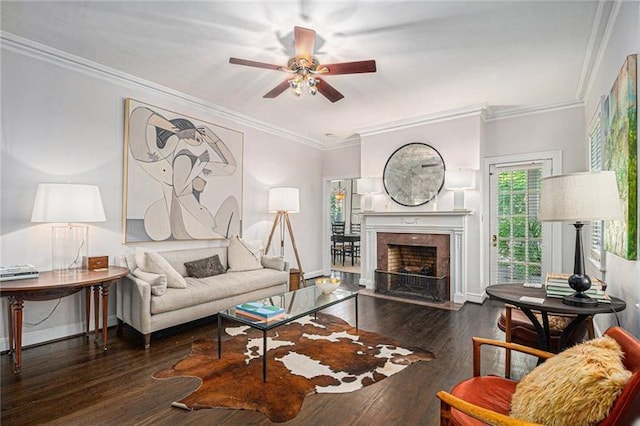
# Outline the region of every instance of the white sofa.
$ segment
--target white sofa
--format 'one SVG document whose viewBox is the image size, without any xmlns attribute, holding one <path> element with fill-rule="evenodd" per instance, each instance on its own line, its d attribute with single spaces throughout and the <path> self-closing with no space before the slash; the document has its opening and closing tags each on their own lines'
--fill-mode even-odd
<svg viewBox="0 0 640 426">
<path fill-rule="evenodd" d="M 162 296 L 152 295 L 151 284 L 130 274 L 119 283 L 117 289 L 117 309 L 118 327 L 122 327 L 122 323 L 126 323 L 144 335 L 145 348 L 149 348 L 151 333 L 188 322 L 216 314 L 221 310 L 243 303 L 262 299 L 288 291 L 289 273 L 289 265 L 284 261 L 284 270 L 278 270 L 267 267 L 261 269 L 238 272 L 226 272 L 222 274 L 204 278 L 188 277 L 184 263 L 212 256 L 217 254 L 225 270 L 227 269 L 227 247 L 215 247 L 158 252 L 185 280 L 188 288 L 168 288 Z M 127 267 L 133 272 L 137 267 L 135 254 L 128 254 L 126 258 Z"/>
</svg>

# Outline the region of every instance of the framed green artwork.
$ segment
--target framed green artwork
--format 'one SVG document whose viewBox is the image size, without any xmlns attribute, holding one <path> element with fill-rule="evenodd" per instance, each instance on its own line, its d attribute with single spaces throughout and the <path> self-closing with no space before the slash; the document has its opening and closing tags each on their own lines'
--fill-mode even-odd
<svg viewBox="0 0 640 426">
<path fill-rule="evenodd" d="M 605 249 L 610 252 L 629 260 L 637 260 L 637 232 L 638 228 L 637 217 L 637 175 L 638 171 L 637 158 L 637 53 L 628 56 L 613 85 L 610 92 L 605 101 L 603 110 L 604 114 L 603 121 L 605 128 L 605 156 L 604 169 L 615 171 L 623 209 L 623 220 L 607 222 L 604 235 Z"/>
</svg>

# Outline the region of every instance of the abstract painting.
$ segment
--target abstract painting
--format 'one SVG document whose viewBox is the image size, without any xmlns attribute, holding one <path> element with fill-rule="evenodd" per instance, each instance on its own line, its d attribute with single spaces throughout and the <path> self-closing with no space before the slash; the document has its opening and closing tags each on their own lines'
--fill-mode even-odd
<svg viewBox="0 0 640 426">
<path fill-rule="evenodd" d="M 617 77 L 609 94 L 605 101 L 603 121 L 605 128 L 605 170 L 615 171 L 623 209 L 623 221 L 608 221 L 605 228 L 605 249 L 610 252 L 626 259 L 637 260 L 637 175 L 638 171 L 637 156 L 637 54 L 627 56 L 625 62 Z"/>
<path fill-rule="evenodd" d="M 227 238 L 234 234 L 241 235 L 242 189 L 244 138 L 240 132 L 130 99 L 125 99 L 125 132 L 123 214 L 124 243 L 150 241 L 185 240 L 203 240 Z"/>
</svg>

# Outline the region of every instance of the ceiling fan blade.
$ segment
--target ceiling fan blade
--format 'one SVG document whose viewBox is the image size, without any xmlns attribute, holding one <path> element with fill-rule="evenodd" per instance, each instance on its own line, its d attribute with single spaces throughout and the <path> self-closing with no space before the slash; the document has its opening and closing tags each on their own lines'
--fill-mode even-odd
<svg viewBox="0 0 640 426">
<path fill-rule="evenodd" d="M 333 103 L 337 102 L 345 96 L 342 94 L 324 80 L 318 79 L 317 86 L 317 90 L 329 100 Z"/>
<path fill-rule="evenodd" d="M 281 66 L 277 65 L 254 61 L 242 59 L 231 57 L 229 59 L 229 63 L 260 68 L 263 68 L 275 70 L 281 70 L 282 68 Z"/>
<path fill-rule="evenodd" d="M 262 97 L 265 98 L 274 98 L 278 96 L 284 92 L 289 86 L 290 85 L 288 80 L 285 80 L 282 82 Z"/>
<path fill-rule="evenodd" d="M 315 40 L 316 34 L 314 30 L 304 28 L 295 26 L 294 28 L 295 54 L 297 58 L 306 58 L 310 64 L 313 58 Z"/>
<path fill-rule="evenodd" d="M 320 65 L 319 69 L 320 68 L 326 67 L 329 71 L 322 74 L 327 75 L 350 74 L 363 73 L 376 72 L 377 69 L 375 60 L 367 60 L 365 61 L 361 61 L 341 63 Z"/>
</svg>

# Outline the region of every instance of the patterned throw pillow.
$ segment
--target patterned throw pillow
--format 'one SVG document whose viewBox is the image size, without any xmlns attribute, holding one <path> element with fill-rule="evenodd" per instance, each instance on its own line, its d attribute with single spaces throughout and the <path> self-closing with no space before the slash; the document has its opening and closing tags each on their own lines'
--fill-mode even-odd
<svg viewBox="0 0 640 426">
<path fill-rule="evenodd" d="M 196 278 L 203 278 L 221 274 L 225 272 L 218 255 L 215 255 L 210 257 L 184 263 L 188 276 Z"/>
<path fill-rule="evenodd" d="M 522 379 L 517 386 L 511 402 L 511 416 L 522 420 L 556 426 L 588 425 L 595 424 L 604 419 L 613 403 L 620 393 L 631 376 L 631 372 L 626 370 L 621 360 L 624 355 L 615 339 L 605 336 L 572 347 L 547 360 Z"/>
</svg>

